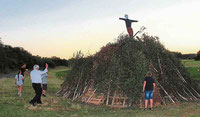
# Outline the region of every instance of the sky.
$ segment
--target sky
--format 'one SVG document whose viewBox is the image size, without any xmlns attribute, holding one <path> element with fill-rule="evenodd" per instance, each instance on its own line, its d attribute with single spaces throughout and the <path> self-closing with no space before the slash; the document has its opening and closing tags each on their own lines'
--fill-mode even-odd
<svg viewBox="0 0 200 117">
<path fill-rule="evenodd" d="M 159 37 L 162 44 L 171 51 L 175 51 L 185 53 L 195 53 L 199 50 L 200 38 L 199 28 L 200 26 L 200 1 L 198 0 L 0 0 L 0 36 L 3 43 L 15 47 L 21 47 L 35 55 L 46 57 L 56 56 L 67 59 L 72 57 L 74 52 L 75 53 L 80 50 L 86 54 L 93 54 L 101 49 L 100 48 L 109 42 L 113 42 L 118 36 L 121 33 L 127 34 L 124 22 L 117 18 L 122 17 L 127 13 L 130 19 L 138 20 L 139 22 L 132 24 L 134 32 L 137 32 L 141 26 L 145 26 L 147 29 L 145 30 L 148 34 Z"/>
</svg>

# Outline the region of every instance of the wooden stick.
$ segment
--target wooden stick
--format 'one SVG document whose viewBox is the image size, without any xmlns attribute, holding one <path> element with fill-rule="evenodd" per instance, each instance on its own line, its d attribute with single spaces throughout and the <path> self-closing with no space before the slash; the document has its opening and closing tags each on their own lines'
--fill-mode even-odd
<svg viewBox="0 0 200 117">
<path fill-rule="evenodd" d="M 68 98 L 69 94 L 70 96 L 71 91 L 69 91 L 65 93 L 63 97 L 64 98 Z"/>
<path fill-rule="evenodd" d="M 175 102 L 167 92 L 161 85 L 158 81 L 157 81 L 160 86 L 163 90 L 168 96 L 173 103 L 175 103 Z"/>
<path fill-rule="evenodd" d="M 163 74 L 162 67 L 161 69 L 161 64 L 159 56 L 158 57 L 158 61 L 161 73 L 162 74 Z"/>
<path fill-rule="evenodd" d="M 153 65 L 151 61 L 150 62 L 151 67 L 155 70 L 153 71 L 156 71 L 158 74 L 158 71 Z"/>
<path fill-rule="evenodd" d="M 126 102 L 126 95 L 124 95 L 123 106 L 125 106 Z"/>
<path fill-rule="evenodd" d="M 61 88 L 56 94 L 57 95 L 59 95 L 62 90 Z"/>
<path fill-rule="evenodd" d="M 196 101 L 198 99 L 191 93 L 187 87 L 186 88 L 188 91 L 192 96 Z"/>
<path fill-rule="evenodd" d="M 186 101 L 188 101 L 188 99 L 184 97 L 179 93 L 178 94 L 178 90 L 177 93 L 180 97 Z"/>
<path fill-rule="evenodd" d="M 73 99 L 72 101 L 75 101 L 73 100 L 77 99 L 78 95 L 78 92 Z"/>
<path fill-rule="evenodd" d="M 109 101 L 110 89 L 110 83 L 109 86 L 107 96 L 106 105 L 108 105 Z"/>
<path fill-rule="evenodd" d="M 87 84 L 84 88 L 83 92 L 81 93 L 84 94 L 85 93 L 88 86 Z"/>
<path fill-rule="evenodd" d="M 98 89 L 96 88 L 90 96 L 86 102 L 87 103 L 88 103 L 96 91 Z"/>
<path fill-rule="evenodd" d="M 184 93 L 188 96 L 190 95 L 184 90 L 186 89 L 183 89 Z"/>
<path fill-rule="evenodd" d="M 132 104 L 132 99 L 129 103 L 129 108 Z"/>
<path fill-rule="evenodd" d="M 176 69 L 176 70 L 178 73 L 183 82 L 187 82 L 186 81 L 184 78 L 181 74 L 177 67 L 172 63 L 172 64 Z"/>
<path fill-rule="evenodd" d="M 63 95 L 63 98 L 66 94 L 67 96 L 67 93 L 70 91 L 66 91 Z"/>
<path fill-rule="evenodd" d="M 186 81 L 180 73 L 176 67 L 176 72 L 179 77 L 183 82 L 188 83 Z"/>
<path fill-rule="evenodd" d="M 74 100 L 76 92 L 78 88 L 81 77 L 80 77 L 77 85 L 73 96 L 73 100 L 72 101 Z"/>
<path fill-rule="evenodd" d="M 166 105 L 165 101 L 164 100 L 159 93 L 159 97 L 160 97 L 162 102 L 163 102 L 164 105 Z"/>
<path fill-rule="evenodd" d="M 200 96 L 200 95 L 196 90 L 191 87 L 193 90 L 198 96 L 199 98 Z"/>
<path fill-rule="evenodd" d="M 112 105 L 114 105 L 116 93 L 116 90 L 115 90 L 112 102 Z"/>
</svg>

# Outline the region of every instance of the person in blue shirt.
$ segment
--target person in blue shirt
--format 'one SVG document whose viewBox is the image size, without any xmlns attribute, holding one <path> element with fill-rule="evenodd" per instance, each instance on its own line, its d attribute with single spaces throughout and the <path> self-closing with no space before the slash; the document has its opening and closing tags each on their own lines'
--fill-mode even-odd
<svg viewBox="0 0 200 117">
<path fill-rule="evenodd" d="M 134 22 L 139 22 L 137 20 L 133 20 L 129 19 L 127 14 L 126 13 L 124 17 L 126 18 L 119 18 L 120 20 L 124 20 L 126 25 L 127 31 L 130 37 L 133 37 L 134 33 L 133 32 L 133 28 L 132 30 L 131 24 Z"/>
</svg>

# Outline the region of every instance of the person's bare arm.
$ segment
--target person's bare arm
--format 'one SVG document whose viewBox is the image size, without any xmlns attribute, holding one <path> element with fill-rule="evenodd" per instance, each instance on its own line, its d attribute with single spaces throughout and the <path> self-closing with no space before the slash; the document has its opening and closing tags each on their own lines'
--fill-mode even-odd
<svg viewBox="0 0 200 117">
<path fill-rule="evenodd" d="M 146 81 L 144 81 L 143 88 L 143 92 L 145 92 Z"/>
<path fill-rule="evenodd" d="M 153 93 L 155 91 L 156 85 L 157 84 L 153 83 Z"/>
<path fill-rule="evenodd" d="M 54 78 L 52 76 L 48 75 L 47 78 Z"/>
<path fill-rule="evenodd" d="M 48 64 L 46 62 L 46 69 L 44 71 L 40 71 L 40 73 L 41 75 L 47 73 L 48 71 Z"/>
</svg>

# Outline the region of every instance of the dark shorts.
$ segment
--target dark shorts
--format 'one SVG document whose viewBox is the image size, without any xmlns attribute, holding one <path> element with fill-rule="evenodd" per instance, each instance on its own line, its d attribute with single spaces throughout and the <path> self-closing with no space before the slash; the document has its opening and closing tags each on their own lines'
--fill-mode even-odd
<svg viewBox="0 0 200 117">
<path fill-rule="evenodd" d="M 153 91 L 145 91 L 145 98 L 146 100 L 153 99 Z"/>
<path fill-rule="evenodd" d="M 24 85 L 24 78 L 22 81 Z"/>
<path fill-rule="evenodd" d="M 42 84 L 42 88 L 43 90 L 47 90 L 47 84 Z"/>
</svg>

